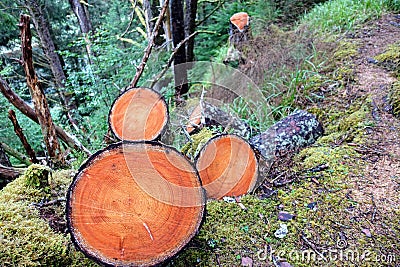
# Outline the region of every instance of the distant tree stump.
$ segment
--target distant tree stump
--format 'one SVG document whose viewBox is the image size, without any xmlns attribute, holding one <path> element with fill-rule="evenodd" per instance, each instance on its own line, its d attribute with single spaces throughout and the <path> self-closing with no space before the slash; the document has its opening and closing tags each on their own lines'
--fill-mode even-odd
<svg viewBox="0 0 400 267">
<path fill-rule="evenodd" d="M 116 266 L 147 266 L 157 264 L 173 256 L 185 246 L 198 230 L 204 216 L 205 195 L 195 168 L 185 157 L 173 148 L 154 142 L 135 142 L 133 143 L 118 143 L 94 154 L 86 163 L 82 165 L 68 191 L 66 214 L 68 224 L 74 243 L 88 256 L 104 264 Z"/>
<path fill-rule="evenodd" d="M 245 12 L 239 12 L 231 16 L 230 21 L 229 41 L 231 45 L 240 51 L 242 51 L 243 44 L 248 42 L 251 38 L 250 19 L 249 15 Z"/>
</svg>

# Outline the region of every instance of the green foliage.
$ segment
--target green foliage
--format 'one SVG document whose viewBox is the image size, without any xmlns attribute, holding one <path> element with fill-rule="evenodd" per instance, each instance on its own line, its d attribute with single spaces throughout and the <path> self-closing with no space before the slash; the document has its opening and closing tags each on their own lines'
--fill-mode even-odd
<svg viewBox="0 0 400 267">
<path fill-rule="evenodd" d="M 0 22 L 1 20 L 0 29 L 0 46 L 6 45 L 10 39 L 17 38 L 18 36 L 18 31 L 14 30 L 13 29 L 17 23 L 17 19 L 9 14 L 4 12 L 5 11 L 0 10 Z"/>
<path fill-rule="evenodd" d="M 51 176 L 51 170 L 49 167 L 41 165 L 35 164 L 33 164 L 29 166 L 24 175 L 25 179 L 25 182 L 28 187 L 31 187 L 40 189 L 44 189 L 49 186 L 50 183 L 49 180 Z"/>
<path fill-rule="evenodd" d="M 315 7 L 302 18 L 300 22 L 302 24 L 306 24 L 317 33 L 338 33 L 350 30 L 369 19 L 376 18 L 384 12 L 389 1 L 379 0 L 380 1 L 372 0 L 336 0 L 325 2 Z"/>
</svg>

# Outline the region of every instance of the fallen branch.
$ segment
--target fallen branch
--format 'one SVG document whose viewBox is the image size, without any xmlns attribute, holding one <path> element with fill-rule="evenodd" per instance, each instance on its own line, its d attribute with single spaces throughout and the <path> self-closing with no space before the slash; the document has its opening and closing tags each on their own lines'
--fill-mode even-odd
<svg viewBox="0 0 400 267">
<path fill-rule="evenodd" d="M 0 76 L 0 90 L 2 94 L 6 97 L 11 104 L 12 104 L 26 116 L 35 122 L 39 123 L 35 110 L 28 105 L 23 99 L 18 96 Z M 59 126 L 55 125 L 55 129 L 58 137 L 66 143 L 70 147 L 78 151 L 83 151 L 86 155 L 90 156 L 91 152 L 81 143 L 72 135 L 65 131 Z"/>
<path fill-rule="evenodd" d="M 137 69 L 136 73 L 128 88 L 135 88 L 144 70 L 146 64 L 149 58 L 151 52 L 154 45 L 154 40 L 157 35 L 162 22 L 164 16 L 168 8 L 169 0 L 165 0 L 162 9 L 154 27 L 153 31 L 149 40 L 149 42 L 144 54 L 141 62 Z"/>
<path fill-rule="evenodd" d="M 27 165 L 28 166 L 32 164 L 29 160 L 27 156 L 12 148 L 6 144 L 1 142 L 0 145 L 3 149 L 5 152 L 19 160 L 21 162 Z"/>
<path fill-rule="evenodd" d="M 25 150 L 29 157 L 31 162 L 34 163 L 39 163 L 39 162 L 36 157 L 35 151 L 32 148 L 24 134 L 19 124 L 14 111 L 13 110 L 9 110 L 8 113 L 8 117 L 11 121 L 14 127 L 14 130 L 16 134 L 19 138 L 25 149 Z"/>
<path fill-rule="evenodd" d="M 7 167 L 0 164 L 0 179 L 11 180 L 13 180 L 22 174 L 25 170 L 26 169 L 20 169 L 11 167 Z"/>
</svg>

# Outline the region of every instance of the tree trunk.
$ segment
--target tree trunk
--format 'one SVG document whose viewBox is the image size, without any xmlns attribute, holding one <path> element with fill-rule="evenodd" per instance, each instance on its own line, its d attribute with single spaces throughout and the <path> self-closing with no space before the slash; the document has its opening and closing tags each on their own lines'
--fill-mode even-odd
<svg viewBox="0 0 400 267">
<path fill-rule="evenodd" d="M 121 140 L 129 141 L 150 140 L 157 140 L 165 130 L 168 122 L 168 108 L 166 103 L 162 96 L 157 92 L 147 88 L 133 88 L 125 92 L 116 99 L 111 108 L 109 115 L 109 125 L 115 136 Z"/>
<path fill-rule="evenodd" d="M 88 34 L 92 29 L 92 28 L 89 15 L 87 10 L 80 0 L 69 0 L 69 2 L 74 13 L 77 18 L 81 31 L 84 34 Z"/>
<path fill-rule="evenodd" d="M 39 122 L 38 118 L 34 109 L 32 108 L 22 99 L 13 91 L 11 89 L 8 84 L 7 84 L 0 75 L 0 90 L 3 95 L 8 99 L 8 101 L 12 104 L 26 116 L 38 124 Z M 60 126 L 55 125 L 55 129 L 57 134 L 69 147 L 82 152 L 89 156 L 91 153 L 83 144 L 79 142 L 76 137 L 63 130 Z"/>
<path fill-rule="evenodd" d="M 55 129 L 45 95 L 42 87 L 34 71 L 32 56 L 32 44 L 31 46 L 32 37 L 30 29 L 30 17 L 26 15 L 21 15 L 20 21 L 21 33 L 21 47 L 23 58 L 23 64 L 27 80 L 28 87 L 29 87 L 38 120 L 41 127 L 42 133 L 49 157 L 56 163 L 64 164 L 65 160 L 62 155 L 60 146 L 57 138 Z"/>
<path fill-rule="evenodd" d="M 171 24 L 170 11 L 168 8 L 165 13 L 165 17 L 163 23 L 164 36 L 167 49 L 167 51 L 170 51 L 172 47 L 172 41 Z M 160 6 L 163 6 L 165 1 L 166 0 L 160 0 Z"/>
<path fill-rule="evenodd" d="M 23 169 L 19 169 L 11 167 L 8 167 L 0 164 L 0 189 L 6 184 L 11 181 L 15 179 L 19 176 L 24 173 L 25 170 Z M 2 180 L 6 180 L 7 181 L 2 181 Z"/>
<path fill-rule="evenodd" d="M 81 31 L 85 39 L 86 45 L 86 50 L 88 58 L 90 64 L 93 64 L 92 60 L 91 43 L 88 37 L 88 36 L 92 31 L 92 27 L 88 10 L 86 5 L 82 4 L 83 3 L 79 0 L 69 0 L 70 5 L 74 13 L 77 18 Z"/>
<path fill-rule="evenodd" d="M 145 18 L 146 25 L 146 29 L 147 39 L 150 39 L 154 26 L 153 17 L 152 9 L 151 0 L 143 0 L 143 7 Z"/>
<path fill-rule="evenodd" d="M 179 152 L 173 148 L 154 142 L 136 142 L 134 143 L 120 143 L 110 146 L 91 157 L 80 169 L 73 181 L 67 193 L 67 203 L 66 212 L 67 224 L 74 242 L 79 249 L 88 256 L 107 266 L 151 266 L 159 264 L 179 252 L 192 238 L 197 232 L 204 217 L 205 203 L 205 196 L 197 172 L 191 163 Z"/>
<path fill-rule="evenodd" d="M 27 156 L 12 148 L 6 144 L 0 142 L 0 146 L 5 152 L 19 160 L 22 163 L 28 166 L 32 164 L 31 163 L 27 157 Z"/>
<path fill-rule="evenodd" d="M 8 112 L 8 116 L 12 123 L 14 127 L 14 130 L 16 134 L 20 140 L 23 145 L 24 148 L 29 157 L 31 162 L 34 163 L 39 163 L 39 162 L 36 157 L 36 155 L 34 151 L 30 145 L 28 141 L 23 132 L 23 131 L 18 122 L 14 111 L 13 110 L 9 110 Z"/>
<path fill-rule="evenodd" d="M 172 36 L 174 47 L 176 47 L 180 42 L 184 40 L 185 36 L 184 18 L 183 7 L 183 0 L 170 0 L 170 11 L 172 31 Z M 187 93 L 189 89 L 187 78 L 187 72 L 185 68 L 180 68 L 179 71 L 175 69 L 175 66 L 182 64 L 186 62 L 186 51 L 184 45 L 176 52 L 174 60 L 174 71 L 175 93 L 175 98 L 178 104 L 181 102 L 181 96 Z"/>
<path fill-rule="evenodd" d="M 256 148 L 265 159 L 268 160 L 280 155 L 280 154 L 294 151 L 314 143 L 323 133 L 323 129 L 321 125 L 314 115 L 302 110 L 298 110 L 275 124 L 264 132 L 252 137 L 249 141 L 252 146 Z"/>
<path fill-rule="evenodd" d="M 258 161 L 255 153 L 249 144 L 245 140 L 238 136 L 237 135 L 219 135 L 210 139 L 203 147 L 199 153 L 196 160 L 196 166 L 203 186 L 207 193 L 207 197 L 213 199 L 220 199 L 227 195 L 231 197 L 243 195 L 253 191 L 260 182 L 259 180 Z"/>
<path fill-rule="evenodd" d="M 185 23 L 185 37 L 189 36 L 195 32 L 196 24 L 197 4 L 198 0 L 186 0 Z M 187 62 L 191 62 L 195 60 L 194 50 L 195 38 L 195 36 L 187 41 L 186 48 L 186 60 Z"/>
<path fill-rule="evenodd" d="M 53 74 L 55 81 L 58 94 L 65 109 L 67 117 L 69 121 L 74 128 L 77 128 L 76 122 L 73 118 L 69 112 L 70 109 L 76 109 L 76 106 L 71 103 L 70 98 L 66 96 L 63 90 L 65 87 L 66 76 L 62 67 L 60 56 L 56 52 L 55 45 L 52 38 L 50 34 L 50 26 L 47 21 L 40 5 L 36 0 L 25 1 L 25 2 L 33 21 L 34 25 L 39 37 L 44 53 L 49 61 L 51 70 Z"/>
</svg>

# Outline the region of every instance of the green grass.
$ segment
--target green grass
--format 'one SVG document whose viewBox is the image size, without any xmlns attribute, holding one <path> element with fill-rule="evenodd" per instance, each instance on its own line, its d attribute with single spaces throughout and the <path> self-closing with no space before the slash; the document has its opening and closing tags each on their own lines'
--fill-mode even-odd
<svg viewBox="0 0 400 267">
<path fill-rule="evenodd" d="M 356 26 L 370 19 L 376 18 L 386 11 L 389 7 L 393 8 L 393 1 L 377 0 L 336 0 L 332 1 L 328 1 L 315 7 L 300 20 L 300 24 L 306 24 L 316 32 L 323 33 L 339 33 L 351 30 Z"/>
</svg>

